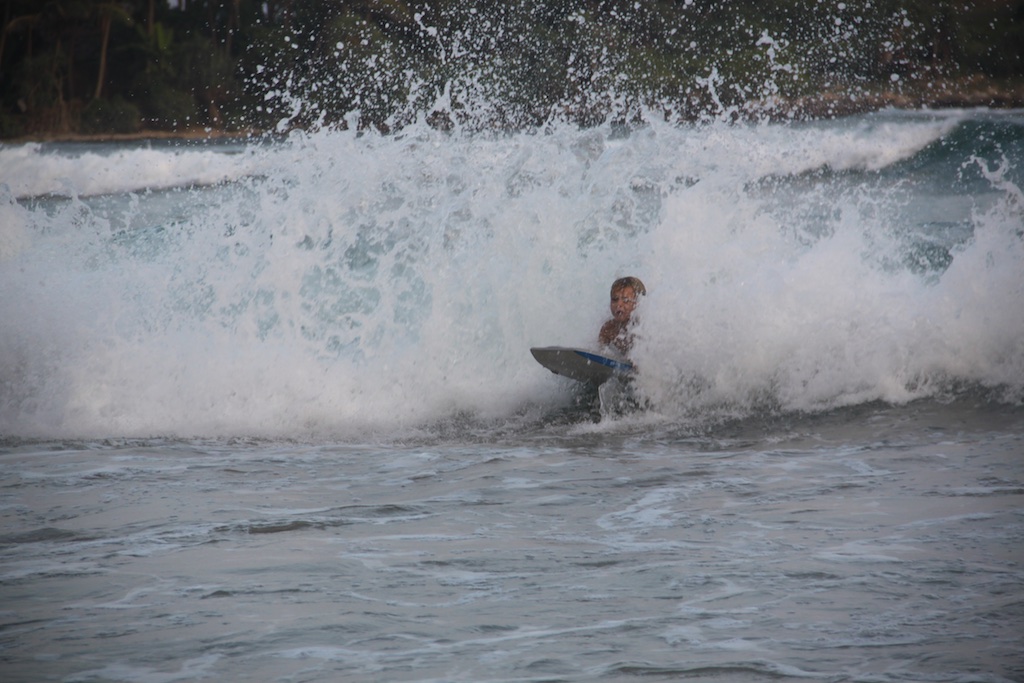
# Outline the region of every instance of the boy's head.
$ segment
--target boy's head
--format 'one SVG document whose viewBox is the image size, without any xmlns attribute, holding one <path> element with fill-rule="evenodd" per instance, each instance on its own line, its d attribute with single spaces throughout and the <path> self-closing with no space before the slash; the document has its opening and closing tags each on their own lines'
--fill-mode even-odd
<svg viewBox="0 0 1024 683">
<path fill-rule="evenodd" d="M 617 279 L 612 285 L 610 293 L 610 309 L 614 319 L 621 322 L 628 321 L 636 305 L 638 297 L 646 295 L 646 289 L 644 285 L 638 278 L 630 276 Z"/>
</svg>

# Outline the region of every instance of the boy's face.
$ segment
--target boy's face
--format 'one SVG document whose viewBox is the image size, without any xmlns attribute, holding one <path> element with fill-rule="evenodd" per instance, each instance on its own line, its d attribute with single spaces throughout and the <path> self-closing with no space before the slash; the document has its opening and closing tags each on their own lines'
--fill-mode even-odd
<svg viewBox="0 0 1024 683">
<path fill-rule="evenodd" d="M 616 321 L 623 322 L 628 321 L 636 305 L 636 295 L 633 287 L 627 286 L 611 292 L 610 309 L 613 317 Z"/>
</svg>

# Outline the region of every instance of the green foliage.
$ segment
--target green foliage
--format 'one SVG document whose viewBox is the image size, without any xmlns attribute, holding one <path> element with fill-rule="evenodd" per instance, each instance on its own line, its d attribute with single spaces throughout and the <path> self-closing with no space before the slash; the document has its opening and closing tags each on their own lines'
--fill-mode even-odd
<svg viewBox="0 0 1024 683">
<path fill-rule="evenodd" d="M 21 118 L 5 112 L 0 111 L 0 139 L 19 137 L 25 133 L 24 124 Z"/>
<path fill-rule="evenodd" d="M 20 106 L 30 110 L 50 108 L 62 101 L 62 80 L 54 65 L 63 59 L 62 52 L 56 55 L 42 55 L 24 58 L 14 68 L 15 76 L 13 80 L 12 99 L 21 102 Z"/>
<path fill-rule="evenodd" d="M 81 131 L 88 134 L 99 134 L 108 133 L 125 134 L 138 132 L 141 127 L 141 115 L 138 107 L 118 96 L 109 99 L 103 98 L 98 98 L 89 103 L 81 113 L 80 122 Z"/>
<path fill-rule="evenodd" d="M 143 112 L 146 125 L 170 128 L 183 126 L 290 128 L 354 123 L 389 130 L 422 116 L 441 125 L 511 128 L 535 126 L 556 117 L 586 125 L 633 116 L 644 108 L 690 119 L 759 109 L 767 103 L 828 93 L 851 97 L 885 88 L 924 87 L 933 80 L 980 74 L 1007 79 L 1024 79 L 1024 0 L 502 0 L 276 0 L 190 0 L 186 3 L 157 2 L 150 17 L 150 0 L 7 0 L 0 64 L 0 103 L 9 119 L 23 118 L 27 128 L 71 126 L 75 110 L 99 93 L 124 97 Z M 103 72 L 104 37 L 109 37 L 109 68 Z"/>
<path fill-rule="evenodd" d="M 132 88 L 133 100 L 139 104 L 147 127 L 159 130 L 175 130 L 182 129 L 195 122 L 197 115 L 197 109 L 195 99 L 191 93 L 177 89 L 154 74 L 142 74 Z"/>
<path fill-rule="evenodd" d="M 220 112 L 221 108 L 234 99 L 240 90 L 235 76 L 236 60 L 218 48 L 210 38 L 200 35 L 193 35 L 178 46 L 175 54 L 176 72 L 181 75 L 176 79 L 176 84 L 179 89 L 193 93 L 200 106 L 197 122 L 204 125 L 221 127 L 224 122 Z"/>
<path fill-rule="evenodd" d="M 155 72 L 162 78 L 172 81 L 176 78 L 177 70 L 174 61 L 175 45 L 173 29 L 158 21 L 154 23 L 151 27 L 147 27 L 138 22 L 135 26 L 135 40 L 128 47 L 142 55 L 145 61 L 144 71 L 148 74 Z"/>
<path fill-rule="evenodd" d="M 980 72 L 999 78 L 1019 76 L 1024 72 L 1024 0 L 982 3 L 962 6 L 953 14 L 951 47 L 955 50 L 957 62 L 965 72 Z M 998 33 L 1001 39 L 993 40 L 993 33 Z"/>
</svg>

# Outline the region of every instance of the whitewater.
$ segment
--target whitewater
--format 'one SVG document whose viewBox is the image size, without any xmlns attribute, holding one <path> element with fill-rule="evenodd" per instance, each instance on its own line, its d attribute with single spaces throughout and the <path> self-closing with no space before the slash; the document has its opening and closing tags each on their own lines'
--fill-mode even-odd
<svg viewBox="0 0 1024 683">
<path fill-rule="evenodd" d="M 328 128 L 238 140 L 0 144 L 0 675 L 7 681 L 419 681 L 762 680 L 1003 682 L 1024 680 L 1024 129 L 1020 110 L 882 111 L 829 121 L 667 123 L 651 114 L 642 123 L 584 128 L 555 121 L 531 131 L 436 130 L 422 121 L 390 134 Z M 612 280 L 626 274 L 646 282 L 632 358 L 638 367 L 628 407 L 585 391 L 534 363 L 530 346 L 595 346 Z"/>
</svg>

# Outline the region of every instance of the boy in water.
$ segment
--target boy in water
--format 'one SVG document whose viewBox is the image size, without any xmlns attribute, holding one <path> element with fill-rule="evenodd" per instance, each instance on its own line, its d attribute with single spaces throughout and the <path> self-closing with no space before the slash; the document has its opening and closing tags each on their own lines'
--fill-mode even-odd
<svg viewBox="0 0 1024 683">
<path fill-rule="evenodd" d="M 623 356 L 627 356 L 632 346 L 634 337 L 629 328 L 632 314 L 638 302 L 638 296 L 646 296 L 646 289 L 644 285 L 638 278 L 630 276 L 617 279 L 611 286 L 610 297 L 610 309 L 613 317 L 601 327 L 599 335 L 599 343 L 603 346 L 611 346 L 618 350 Z"/>
</svg>

